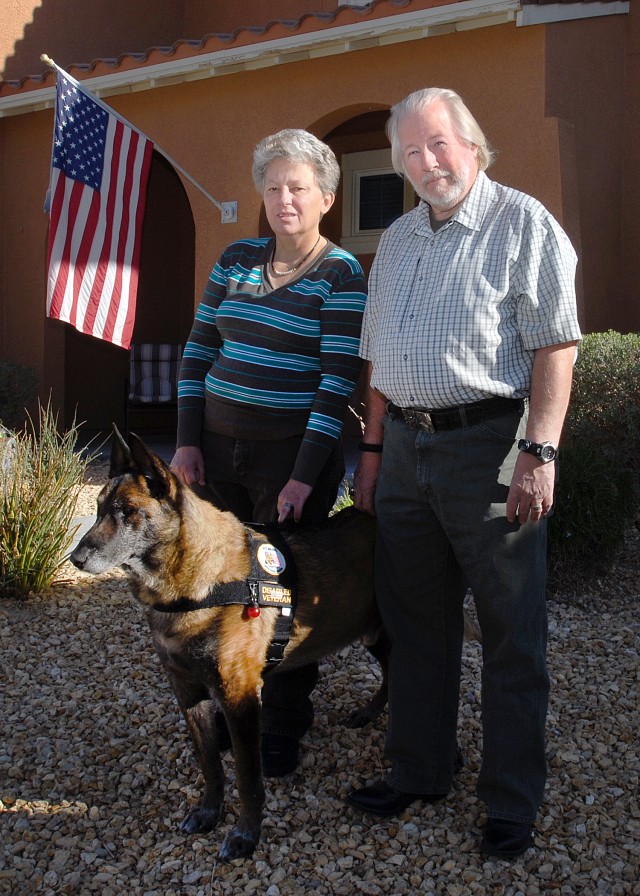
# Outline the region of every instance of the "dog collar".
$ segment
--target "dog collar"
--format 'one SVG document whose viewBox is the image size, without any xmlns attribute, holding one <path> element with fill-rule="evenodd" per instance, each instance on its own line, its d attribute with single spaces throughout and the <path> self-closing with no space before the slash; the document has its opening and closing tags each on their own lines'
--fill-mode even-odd
<svg viewBox="0 0 640 896">
<path fill-rule="evenodd" d="M 251 568 L 247 579 L 215 584 L 203 600 L 197 600 L 187 597 L 180 597 L 170 602 L 152 604 L 151 608 L 162 613 L 185 613 L 208 608 L 241 605 L 246 607 L 247 614 L 250 618 L 259 616 L 261 608 L 279 608 L 279 612 L 273 637 L 267 653 L 267 666 L 278 663 L 282 660 L 289 639 L 297 601 L 297 580 L 295 563 L 288 545 L 278 527 L 272 525 L 252 524 L 251 528 L 247 527 L 246 532 L 251 558 Z M 255 529 L 262 529 L 263 535 L 256 534 Z"/>
</svg>

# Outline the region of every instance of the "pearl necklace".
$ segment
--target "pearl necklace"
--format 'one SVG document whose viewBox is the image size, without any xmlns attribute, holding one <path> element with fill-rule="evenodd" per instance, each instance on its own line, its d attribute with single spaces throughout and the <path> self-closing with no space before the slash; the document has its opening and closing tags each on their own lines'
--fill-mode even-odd
<svg viewBox="0 0 640 896">
<path fill-rule="evenodd" d="M 294 273 L 307 261 L 314 251 L 319 243 L 322 236 L 319 235 L 316 241 L 308 253 L 301 259 L 293 265 L 290 269 L 283 271 L 276 271 L 274 267 L 274 257 L 276 248 L 276 244 L 274 242 L 274 247 L 269 264 L 272 274 L 277 277 L 289 276 Z"/>
</svg>

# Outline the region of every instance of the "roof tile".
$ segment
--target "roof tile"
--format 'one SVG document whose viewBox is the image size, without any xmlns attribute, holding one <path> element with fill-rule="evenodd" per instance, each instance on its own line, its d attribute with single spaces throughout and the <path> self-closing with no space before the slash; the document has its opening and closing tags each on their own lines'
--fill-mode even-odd
<svg viewBox="0 0 640 896">
<path fill-rule="evenodd" d="M 409 6 L 419 9 L 442 6 L 462 0 L 374 0 L 363 6 L 339 6 L 334 10 L 325 12 L 305 13 L 298 18 L 273 20 L 263 25 L 240 26 L 230 33 L 210 33 L 199 39 L 180 39 L 170 46 L 153 46 L 142 52 L 128 52 L 113 58 L 101 58 L 86 62 L 74 63 L 66 67 L 69 74 L 90 75 L 96 76 L 109 73 L 112 69 L 129 70 L 163 62 L 170 58 L 181 58 L 228 49 L 230 45 L 245 46 L 264 41 L 287 37 L 294 31 L 305 33 L 323 30 L 338 21 L 342 24 L 350 24 L 369 16 L 374 19 L 392 16 Z M 53 85 L 56 73 L 49 69 L 39 74 L 28 76 L 19 80 L 0 81 L 0 96 L 4 96 Z M 558 2 L 558 0 L 522 0 L 522 2 L 532 4 Z M 559 0 L 568 3 L 580 3 L 584 0 Z"/>
</svg>

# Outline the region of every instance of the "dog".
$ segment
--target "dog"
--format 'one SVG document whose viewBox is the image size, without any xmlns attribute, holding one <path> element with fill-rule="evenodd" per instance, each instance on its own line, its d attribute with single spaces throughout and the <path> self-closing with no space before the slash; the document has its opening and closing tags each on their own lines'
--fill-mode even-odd
<svg viewBox="0 0 640 896">
<path fill-rule="evenodd" d="M 120 566 L 128 573 L 134 596 L 145 606 L 153 641 L 186 721 L 205 785 L 201 803 L 191 808 L 179 826 L 184 833 L 205 833 L 216 827 L 221 815 L 225 784 L 215 716 L 218 709 L 223 711 L 231 739 L 240 803 L 239 819 L 224 840 L 219 856 L 225 860 L 250 857 L 259 841 L 265 797 L 260 755 L 260 691 L 265 671 L 272 662 L 269 646 L 275 644 L 281 658 L 271 673 L 308 664 L 362 637 L 383 667 L 382 685 L 370 704 L 356 715 L 355 724 L 363 724 L 377 717 L 386 705 L 386 662 L 388 645 L 375 602 L 373 580 L 375 520 L 351 507 L 339 511 L 321 528 L 283 531 L 282 551 L 271 544 L 272 535 L 245 525 L 229 512 L 221 511 L 181 483 L 168 466 L 133 433 L 128 446 L 114 425 L 109 480 L 98 496 L 97 520 L 69 557 L 78 569 L 95 575 Z M 259 606 L 255 577 L 256 559 L 260 552 L 271 577 L 276 575 L 268 560 L 287 567 L 287 555 L 297 571 L 295 610 L 288 623 L 282 606 L 291 590 L 272 579 L 260 586 L 267 602 Z M 229 592 L 243 601 L 220 606 L 210 595 Z M 480 637 L 477 630 L 465 612 L 465 637 Z M 289 625 L 285 646 L 276 643 L 278 628 Z"/>
</svg>

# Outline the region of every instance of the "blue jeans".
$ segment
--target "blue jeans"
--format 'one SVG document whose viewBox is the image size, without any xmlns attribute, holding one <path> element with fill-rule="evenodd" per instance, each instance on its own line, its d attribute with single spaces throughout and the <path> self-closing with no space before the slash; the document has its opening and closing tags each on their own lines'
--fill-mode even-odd
<svg viewBox="0 0 640 896">
<path fill-rule="evenodd" d="M 472 589 L 483 637 L 482 705 L 483 759 L 476 789 L 491 817 L 533 823 L 542 799 L 546 777 L 544 733 L 549 690 L 546 662 L 546 521 L 510 524 L 506 518 L 506 499 L 517 454 L 517 440 L 525 435 L 526 417 L 511 413 L 468 428 L 432 433 L 412 429 L 402 420 L 386 417 L 382 464 L 376 492 L 378 531 L 376 554 L 376 589 L 383 618 L 392 642 L 389 713 L 386 754 L 392 765 L 388 783 L 406 792 L 445 793 L 451 788 L 455 758 L 463 628 L 463 602 L 468 586 Z"/>
</svg>

